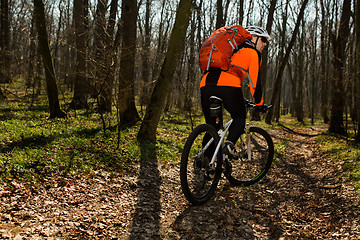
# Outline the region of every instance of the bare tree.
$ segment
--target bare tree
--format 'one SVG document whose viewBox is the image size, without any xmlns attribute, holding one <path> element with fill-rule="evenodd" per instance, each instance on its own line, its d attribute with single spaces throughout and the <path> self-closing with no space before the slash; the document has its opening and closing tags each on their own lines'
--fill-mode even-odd
<svg viewBox="0 0 360 240">
<path fill-rule="evenodd" d="M 239 24 L 241 25 L 243 24 L 244 16 L 244 0 L 240 0 L 239 3 Z"/>
<path fill-rule="evenodd" d="M 318 11 L 316 11 L 316 16 L 314 21 L 312 25 L 313 25 L 312 29 L 315 33 L 311 39 L 311 51 L 312 49 L 311 56 L 312 54 L 311 61 L 311 110 L 311 114 L 310 114 L 312 126 L 313 124 L 314 126 L 315 116 L 316 99 L 317 93 L 316 89 L 317 91 L 319 85 L 317 84 L 318 80 L 317 73 L 316 75 L 317 69 L 316 63 L 317 55 L 317 39 L 318 39 L 317 35 L 317 31 L 318 25 L 317 27 L 318 17 Z"/>
<path fill-rule="evenodd" d="M 304 13 L 307 4 L 309 0 L 304 0 L 301 7 L 292 37 L 286 51 L 285 55 L 278 72 L 277 75 L 275 82 L 271 99 L 271 104 L 273 105 L 277 104 L 278 101 L 280 101 L 280 87 L 282 83 L 282 77 L 284 70 L 289 58 L 291 50 L 295 42 Z M 274 113 L 273 108 L 271 108 L 266 115 L 265 119 L 266 123 L 270 124 L 273 119 Z"/>
<path fill-rule="evenodd" d="M 174 26 L 170 37 L 168 49 L 166 55 L 159 77 L 157 81 L 144 118 L 140 129 L 138 133 L 138 139 L 154 141 L 156 140 L 156 130 L 165 106 L 165 101 L 172 82 L 172 78 L 181 55 L 181 51 L 184 47 L 185 38 L 190 16 L 190 11 L 192 3 L 192 0 L 180 0 L 177 11 Z"/>
<path fill-rule="evenodd" d="M 9 69 L 9 35 L 10 31 L 9 18 L 9 13 L 8 0 L 1 0 L 0 13 L 0 83 L 6 83 L 10 82 L 11 79 Z M 2 100 L 6 98 L 5 94 L 3 92 L 0 87 L 0 100 Z"/>
<path fill-rule="evenodd" d="M 356 41 L 356 90 L 356 99 L 355 103 L 357 114 L 356 118 L 357 120 L 357 132 L 356 141 L 360 143 L 360 107 L 359 109 L 360 103 L 360 0 L 356 0 L 356 8 L 355 21 L 356 21 L 355 25 L 355 29 L 356 35 L 355 33 Z"/>
<path fill-rule="evenodd" d="M 321 100 L 320 105 L 321 109 L 321 113 L 324 123 L 328 123 L 329 121 L 327 105 L 328 91 L 328 84 L 326 74 L 326 50 L 327 28 L 328 27 L 326 23 L 327 15 L 325 11 L 325 5 L 324 1 L 320 0 L 321 14 L 321 21 L 320 23 L 321 27 L 320 40 L 321 38 L 320 45 L 320 65 L 319 69 L 321 86 Z"/>
<path fill-rule="evenodd" d="M 216 20 L 216 29 L 220 28 L 220 27 L 224 26 L 225 22 L 224 21 L 224 14 L 223 5 L 222 0 L 216 0 L 216 7 L 217 11 Z"/>
<path fill-rule="evenodd" d="M 115 69 L 114 65 L 115 61 L 115 55 L 116 49 L 114 41 L 113 42 L 114 36 L 116 19 L 116 15 L 118 7 L 118 0 L 111 0 L 110 9 L 110 13 L 106 29 L 105 40 L 105 51 L 106 57 L 105 55 L 104 65 L 107 69 L 106 71 L 105 78 L 101 84 L 100 88 L 99 99 L 99 110 L 106 112 L 111 112 L 111 108 L 113 95 L 113 89 L 115 74 Z"/>
<path fill-rule="evenodd" d="M 118 96 L 118 107 L 120 119 L 120 126 L 127 126 L 136 122 L 141 119 L 137 111 L 135 104 L 135 98 L 134 87 L 135 73 L 134 75 L 135 67 L 136 39 L 137 25 L 137 16 L 138 12 L 137 1 L 131 0 L 122 0 L 122 12 L 121 19 L 123 26 L 122 43 L 120 61 L 119 87 Z"/>
<path fill-rule="evenodd" d="M 333 62 L 334 72 L 332 80 L 331 105 L 331 115 L 330 119 L 329 132 L 340 134 L 345 134 L 345 130 L 343 122 L 343 117 L 345 102 L 343 86 L 344 68 L 345 51 L 345 47 L 347 43 L 348 38 L 350 34 L 349 24 L 351 12 L 351 0 L 344 0 L 342 10 L 339 29 L 337 35 L 333 34 L 332 37 L 334 57 Z"/>
<path fill-rule="evenodd" d="M 260 72 L 261 72 L 260 76 L 261 86 L 265 86 L 266 86 L 267 81 L 268 63 L 268 48 L 267 48 L 263 51 L 262 56 L 262 63 Z M 269 12 L 267 20 L 266 28 L 267 32 L 271 35 L 272 29 L 273 20 L 277 2 L 277 0 L 271 0 L 270 5 Z M 252 114 L 252 120 L 260 120 L 260 115 L 257 111 L 253 111 Z M 263 92 L 264 98 L 266 94 L 265 87 L 264 87 Z"/>
<path fill-rule="evenodd" d="M 151 4 L 152 0 L 146 0 L 145 5 L 145 17 L 144 30 L 142 42 L 143 42 L 142 47 L 143 51 L 141 52 L 142 60 L 142 77 L 141 84 L 142 88 L 141 89 L 142 91 L 140 100 L 141 108 L 143 105 L 147 105 L 149 101 L 149 97 L 151 89 L 151 68 L 150 64 L 151 40 L 151 27 L 150 23 L 151 19 L 150 20 L 151 10 Z"/>
<path fill-rule="evenodd" d="M 358 66 L 359 58 L 356 54 L 355 39 L 357 27 L 352 25 L 353 7 L 358 7 L 357 0 L 349 0 L 351 9 L 349 27 L 350 34 L 346 44 L 338 41 L 338 36 L 342 37 L 340 21 L 344 1 L 331 0 L 313 1 L 318 12 L 304 17 L 300 24 L 305 30 L 300 28 L 286 63 L 282 61 L 286 56 L 301 5 L 304 1 L 276 0 L 247 1 L 215 0 L 208 1 L 199 0 L 193 1 L 194 9 L 191 27 L 188 31 L 184 49 L 178 49 L 182 54 L 176 67 L 176 75 L 167 79 L 173 83 L 172 95 L 165 100 L 169 110 L 173 107 L 186 108 L 193 113 L 197 106 L 193 99 L 198 99 L 198 74 L 200 74 L 196 60 L 196 54 L 203 39 L 218 26 L 236 23 L 247 25 L 263 25 L 270 32 L 276 30 L 272 37 L 268 51 L 263 51 L 262 68 L 260 76 L 264 92 L 264 99 L 269 102 L 274 90 L 279 97 L 274 104 L 274 118 L 278 120 L 280 106 L 284 106 L 294 115 L 296 105 L 302 106 L 304 117 L 312 115 L 312 121 L 319 114 L 325 122 L 329 121 L 330 113 L 334 115 L 337 111 L 331 100 L 333 87 L 332 76 L 338 77 L 339 69 L 344 72 L 342 84 L 344 104 L 342 117 L 347 116 L 347 106 L 352 106 L 350 115 L 355 121 L 357 103 L 355 75 L 354 67 Z M 137 8 L 141 7 L 136 19 L 123 17 L 128 22 L 132 21 L 134 27 L 127 27 L 121 30 L 125 23 L 116 28 L 117 12 L 126 13 L 117 9 L 118 5 L 129 1 L 109 0 L 57 0 L 46 6 L 45 12 L 48 22 L 47 33 L 56 75 L 60 79 L 64 78 L 65 85 L 60 88 L 65 95 L 74 90 L 72 106 L 87 107 L 90 81 L 95 79 L 96 95 L 98 99 L 98 109 L 105 113 L 111 111 L 115 80 L 120 78 L 130 82 L 121 82 L 120 92 L 117 85 L 116 94 L 123 97 L 118 109 L 121 114 L 122 124 L 139 118 L 135 106 L 135 99 L 139 99 L 142 109 L 149 104 L 154 87 L 158 79 L 163 78 L 163 65 L 175 19 L 174 14 L 179 0 L 137 0 Z M 0 82 L 4 82 L 4 76 L 19 76 L 16 81 L 23 79 L 27 92 L 33 86 L 33 96 L 37 96 L 45 82 L 41 77 L 44 73 L 38 41 L 32 41 L 36 35 L 35 21 L 29 18 L 32 3 L 26 0 L 0 0 L 0 71 L 2 71 Z M 339 68 L 338 59 L 342 59 L 336 51 L 340 48 L 345 49 L 345 64 Z M 134 36 L 131 29 L 136 29 L 140 36 L 134 38 L 132 45 L 126 45 L 126 37 Z M 299 80 L 298 70 L 302 63 L 305 70 Z M 135 117 L 125 114 L 127 108 L 132 109 Z M 8 85 L 2 85 L 2 93 L 8 94 Z M 297 104 L 293 101 L 302 98 L 304 103 Z M 115 28 L 119 30 L 114 43 Z M 336 37 L 330 37 L 331 30 L 335 33 Z M 137 42 L 137 51 L 131 49 Z M 4 60 L 9 52 L 10 60 Z M 135 59 L 126 58 L 126 53 Z M 126 76 L 126 71 L 134 75 Z M 318 99 L 319 106 L 314 105 Z M 92 68 L 95 62 L 97 69 Z M 278 87 L 273 88 L 275 81 Z M 124 96 L 124 92 L 132 95 Z M 7 69 L 10 74 L 4 74 Z M 190 97 L 181 99 L 185 95 Z"/>
<path fill-rule="evenodd" d="M 194 87 L 197 81 L 197 77 L 198 77 L 196 73 L 197 64 L 195 50 L 196 45 L 195 42 L 196 25 L 197 13 L 193 12 L 191 20 L 190 28 L 189 47 L 188 67 L 186 68 L 188 69 L 185 83 L 183 83 L 183 89 L 184 93 L 181 96 L 184 102 L 184 107 L 185 111 L 189 114 L 189 118 L 192 124 L 192 120 L 193 98 Z M 193 127 L 193 124 L 190 125 Z"/>
<path fill-rule="evenodd" d="M 262 83 L 262 86 L 266 86 L 267 75 L 268 65 L 268 48 L 266 48 L 262 54 L 262 59 L 261 74 L 260 78 Z M 277 0 L 271 0 L 270 4 L 269 13 L 267 19 L 266 29 L 269 34 L 271 35 L 273 22 L 274 20 L 274 15 L 276 8 Z"/>
<path fill-rule="evenodd" d="M 43 62 L 44 66 L 46 81 L 47 92 L 49 104 L 50 114 L 50 118 L 64 118 L 68 116 L 60 107 L 58 97 L 58 92 L 54 67 L 52 58 L 49 46 L 48 36 L 46 28 L 46 23 L 44 7 L 42 0 L 34 0 L 34 12 L 36 23 L 38 35 L 39 44 Z"/>
<path fill-rule="evenodd" d="M 95 17 L 94 50 L 94 59 L 93 64 L 95 72 L 95 80 L 92 86 L 93 91 L 98 101 L 98 108 L 99 112 L 111 112 L 112 95 L 112 91 L 114 78 L 114 67 L 113 69 L 114 54 L 113 39 L 116 16 L 117 6 L 118 0 L 112 0 L 110 4 L 110 12 L 108 20 L 106 19 L 107 9 L 107 0 L 99 0 L 97 5 L 97 9 Z"/>
<path fill-rule="evenodd" d="M 8 83 L 11 81 L 10 70 L 10 34 L 9 13 L 9 4 L 8 0 L 1 0 L 0 13 L 0 83 Z"/>
<path fill-rule="evenodd" d="M 306 74 L 304 75 L 300 73 L 307 72 L 303 70 L 306 68 L 305 61 L 306 56 L 305 49 L 305 43 L 306 39 L 305 32 L 305 23 L 303 18 L 302 21 L 302 30 L 299 34 L 299 46 L 297 50 L 296 58 L 295 71 L 295 75 L 292 87 L 294 88 L 293 101 L 295 112 L 296 117 L 298 122 L 303 122 L 304 120 L 304 115 L 303 102 L 304 95 L 303 86 L 307 76 Z M 279 102 L 276 103 L 279 104 Z"/>
<path fill-rule="evenodd" d="M 74 94 L 73 99 L 70 107 L 77 109 L 78 108 L 88 108 L 87 97 L 89 86 L 86 76 L 86 40 L 87 36 L 86 31 L 86 21 L 87 15 L 86 17 L 87 10 L 83 0 L 74 0 L 74 7 L 73 12 L 75 28 L 76 56 L 75 71 Z"/>
</svg>

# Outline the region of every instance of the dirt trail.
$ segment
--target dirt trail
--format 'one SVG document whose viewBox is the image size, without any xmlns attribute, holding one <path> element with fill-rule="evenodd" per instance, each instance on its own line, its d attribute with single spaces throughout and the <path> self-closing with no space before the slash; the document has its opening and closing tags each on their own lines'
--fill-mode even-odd
<svg viewBox="0 0 360 240">
<path fill-rule="evenodd" d="M 286 146 L 281 156 L 276 159 L 268 175 L 259 183 L 246 188 L 231 187 L 225 179 L 221 180 L 216 196 L 203 206 L 191 206 L 181 194 L 178 165 L 141 164 L 137 176 L 116 176 L 100 172 L 91 177 L 59 177 L 47 180 L 39 191 L 30 190 L 24 185 L 14 183 L 14 190 L 10 190 L 0 185 L 0 239 L 360 239 L 360 223 L 359 196 L 349 184 L 345 183 L 338 177 L 342 167 L 336 165 L 319 151 L 313 136 L 320 133 L 323 129 L 303 128 L 290 130 L 285 128 L 269 131 L 275 143 L 281 143 Z"/>
</svg>

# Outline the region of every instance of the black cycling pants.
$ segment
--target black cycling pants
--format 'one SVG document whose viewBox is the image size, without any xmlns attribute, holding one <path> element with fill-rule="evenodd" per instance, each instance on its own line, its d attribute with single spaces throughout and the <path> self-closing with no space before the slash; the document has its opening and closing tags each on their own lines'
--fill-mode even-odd
<svg viewBox="0 0 360 240">
<path fill-rule="evenodd" d="M 212 95 L 222 99 L 224 108 L 229 112 L 233 121 L 229 129 L 229 134 L 227 138 L 230 141 L 235 144 L 236 142 L 244 131 L 246 118 L 246 112 L 245 103 L 242 91 L 242 89 L 238 87 L 218 86 L 205 86 L 201 88 L 201 100 L 202 108 L 205 118 L 206 123 L 214 126 L 218 130 L 220 126 L 216 124 L 216 119 L 210 116 L 210 106 L 209 99 Z M 222 119 L 220 119 L 220 123 L 222 124 Z"/>
</svg>

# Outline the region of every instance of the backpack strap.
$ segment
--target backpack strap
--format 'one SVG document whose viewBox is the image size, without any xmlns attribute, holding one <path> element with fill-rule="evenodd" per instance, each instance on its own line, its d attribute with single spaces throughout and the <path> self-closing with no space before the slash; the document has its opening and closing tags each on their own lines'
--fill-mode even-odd
<svg viewBox="0 0 360 240">
<path fill-rule="evenodd" d="M 242 70 L 246 73 L 246 74 L 250 84 L 251 84 L 252 88 L 255 89 L 255 87 L 253 83 L 249 74 L 249 71 L 239 66 L 233 65 L 233 64 L 231 65 L 237 67 Z"/>
<path fill-rule="evenodd" d="M 238 50 L 236 52 L 243 48 L 247 48 L 254 49 L 256 52 L 259 58 L 259 68 L 258 79 L 260 74 L 261 57 L 261 53 L 256 49 L 254 45 L 251 41 L 247 39 L 245 42 L 240 45 Z M 240 69 L 246 73 L 247 77 L 252 88 L 255 89 L 255 87 L 249 74 L 249 71 L 239 66 L 233 65 L 232 63 L 232 66 L 234 66 Z"/>
</svg>

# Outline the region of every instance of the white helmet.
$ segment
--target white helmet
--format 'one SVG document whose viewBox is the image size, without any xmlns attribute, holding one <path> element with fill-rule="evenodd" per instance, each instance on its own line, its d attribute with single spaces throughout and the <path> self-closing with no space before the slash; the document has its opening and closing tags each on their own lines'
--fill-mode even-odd
<svg viewBox="0 0 360 240">
<path fill-rule="evenodd" d="M 251 35 L 260 37 L 264 37 L 268 40 L 272 39 L 271 38 L 267 31 L 264 29 L 260 27 L 256 26 L 250 26 L 245 28 Z"/>
</svg>

